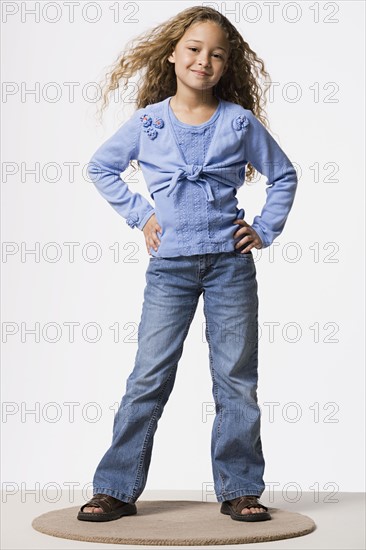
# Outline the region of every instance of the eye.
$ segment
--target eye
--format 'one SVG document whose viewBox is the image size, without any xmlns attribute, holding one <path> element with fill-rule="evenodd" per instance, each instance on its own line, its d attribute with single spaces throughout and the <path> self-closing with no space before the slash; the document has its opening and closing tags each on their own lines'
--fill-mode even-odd
<svg viewBox="0 0 366 550">
<path fill-rule="evenodd" d="M 219 54 L 213 54 L 214 56 L 218 58 L 223 59 L 223 56 Z M 199 49 L 195 47 L 189 47 L 188 49 L 193 50 L 191 51 L 196 51 Z"/>
</svg>

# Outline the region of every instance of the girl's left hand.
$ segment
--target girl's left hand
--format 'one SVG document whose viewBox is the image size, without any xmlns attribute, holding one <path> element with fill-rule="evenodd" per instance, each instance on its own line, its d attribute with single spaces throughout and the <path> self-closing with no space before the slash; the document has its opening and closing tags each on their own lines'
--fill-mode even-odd
<svg viewBox="0 0 366 550">
<path fill-rule="evenodd" d="M 246 248 L 241 251 L 241 253 L 246 253 L 250 251 L 254 247 L 258 249 L 262 248 L 263 244 L 262 240 L 257 233 L 248 223 L 241 219 L 236 219 L 233 223 L 241 226 L 241 228 L 236 231 L 233 235 L 234 239 L 238 238 L 244 235 L 248 235 L 246 236 L 236 243 L 235 248 L 239 248 L 246 244 L 249 244 Z"/>
</svg>

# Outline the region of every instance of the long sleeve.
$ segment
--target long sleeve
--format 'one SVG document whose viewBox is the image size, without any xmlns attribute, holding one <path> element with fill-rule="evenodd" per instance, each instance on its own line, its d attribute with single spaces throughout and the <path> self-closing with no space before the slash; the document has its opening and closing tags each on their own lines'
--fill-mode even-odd
<svg viewBox="0 0 366 550">
<path fill-rule="evenodd" d="M 155 211 L 153 206 L 139 193 L 131 191 L 126 183 L 121 177 L 121 173 L 127 169 L 130 160 L 137 159 L 139 146 L 140 124 L 139 117 L 141 110 L 137 110 L 112 136 L 99 147 L 92 157 L 88 166 L 88 172 L 89 176 L 99 192 L 109 203 L 126 221 L 131 228 L 138 227 L 141 231 L 147 221 Z"/>
<path fill-rule="evenodd" d="M 294 202 L 298 181 L 296 170 L 284 152 L 262 123 L 249 109 L 246 114 L 249 122 L 246 144 L 246 159 L 262 174 L 267 177 L 266 201 L 260 215 L 254 217 L 252 226 L 262 240 L 264 248 L 270 246 L 276 237 L 282 233 L 288 216 Z"/>
</svg>

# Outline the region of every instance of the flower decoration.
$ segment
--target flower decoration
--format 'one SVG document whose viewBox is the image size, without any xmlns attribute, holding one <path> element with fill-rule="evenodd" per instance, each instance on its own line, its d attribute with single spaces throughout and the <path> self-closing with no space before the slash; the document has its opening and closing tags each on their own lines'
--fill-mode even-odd
<svg viewBox="0 0 366 550">
<path fill-rule="evenodd" d="M 156 129 L 160 129 L 164 127 L 164 121 L 159 117 L 155 117 L 154 120 L 151 116 L 146 113 L 145 113 L 139 117 L 142 124 L 144 131 L 148 136 L 150 139 L 154 139 L 157 137 L 158 133 Z"/>
<path fill-rule="evenodd" d="M 147 134 L 150 139 L 155 139 L 157 137 L 157 133 L 158 134 L 156 129 L 151 126 L 144 130 Z"/>
<path fill-rule="evenodd" d="M 244 129 L 245 128 L 249 125 L 249 121 L 247 117 L 244 115 L 238 115 L 233 121 L 233 125 L 234 129 L 239 131 Z"/>
<path fill-rule="evenodd" d="M 152 123 L 152 119 L 149 115 L 145 113 L 146 114 L 141 115 L 140 118 L 141 121 L 143 126 L 146 127 L 150 126 Z"/>
<path fill-rule="evenodd" d="M 160 118 L 158 117 L 154 120 L 153 124 L 155 127 L 160 129 L 160 128 L 164 127 L 164 121 Z"/>
</svg>

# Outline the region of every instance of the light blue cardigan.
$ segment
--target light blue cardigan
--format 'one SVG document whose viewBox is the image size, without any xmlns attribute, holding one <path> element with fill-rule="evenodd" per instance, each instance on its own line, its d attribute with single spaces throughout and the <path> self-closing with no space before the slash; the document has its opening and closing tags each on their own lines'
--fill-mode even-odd
<svg viewBox="0 0 366 550">
<path fill-rule="evenodd" d="M 282 232 L 294 200 L 298 181 L 295 169 L 287 156 L 264 126 L 251 111 L 231 102 L 219 98 L 219 104 L 212 118 L 216 120 L 216 128 L 202 165 L 187 165 L 176 137 L 169 116 L 170 96 L 159 102 L 139 109 L 106 141 L 99 147 L 90 160 L 88 174 L 100 193 L 125 220 L 131 228 L 137 227 L 141 230 L 154 212 L 163 232 L 157 234 L 161 242 L 157 251 L 150 247 L 151 255 L 165 257 L 233 251 L 238 240 L 232 237 L 240 226 L 232 224 L 235 219 L 245 219 L 245 210 L 237 208 L 236 191 L 244 184 L 246 165 L 248 161 L 267 178 L 266 201 L 260 216 L 255 216 L 251 225 L 262 239 L 263 248 L 268 247 Z M 121 177 L 121 173 L 127 169 L 130 160 L 138 160 L 150 195 L 154 202 L 154 206 L 138 192 L 133 193 Z M 191 209 L 178 191 L 181 185 L 192 185 L 195 207 Z"/>
</svg>

